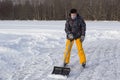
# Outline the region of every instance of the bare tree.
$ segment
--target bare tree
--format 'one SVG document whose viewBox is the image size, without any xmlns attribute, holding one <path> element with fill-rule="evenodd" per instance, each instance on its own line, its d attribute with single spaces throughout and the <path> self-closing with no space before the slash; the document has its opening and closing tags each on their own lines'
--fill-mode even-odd
<svg viewBox="0 0 120 80">
<path fill-rule="evenodd" d="M 41 20 L 61 20 L 66 19 L 69 15 L 69 10 L 72 8 L 76 8 L 80 14 L 81 15 L 86 19 L 89 20 L 120 20 L 120 0 L 1 0 L 0 3 L 0 19 L 12 19 L 29 20 L 34 20 L 32 19 Z"/>
</svg>

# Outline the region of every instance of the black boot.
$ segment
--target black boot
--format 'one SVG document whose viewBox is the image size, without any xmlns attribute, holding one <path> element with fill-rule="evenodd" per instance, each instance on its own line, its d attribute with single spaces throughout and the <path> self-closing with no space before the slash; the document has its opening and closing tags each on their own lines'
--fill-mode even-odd
<svg viewBox="0 0 120 80">
<path fill-rule="evenodd" d="M 82 66 L 84 69 L 86 67 L 86 63 L 83 63 Z"/>
</svg>

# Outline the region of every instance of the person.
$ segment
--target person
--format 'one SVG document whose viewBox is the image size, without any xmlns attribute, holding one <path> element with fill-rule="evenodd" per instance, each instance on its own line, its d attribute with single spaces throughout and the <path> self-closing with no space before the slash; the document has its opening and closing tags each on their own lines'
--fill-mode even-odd
<svg viewBox="0 0 120 80">
<path fill-rule="evenodd" d="M 76 9 L 71 9 L 69 15 L 69 16 L 66 21 L 65 26 L 65 31 L 67 36 L 66 45 L 66 46 L 64 54 L 64 66 L 66 66 L 70 61 L 70 54 L 72 46 L 75 40 L 77 48 L 78 49 L 78 53 L 80 61 L 80 63 L 84 69 L 86 65 L 86 57 L 82 46 L 82 42 L 83 42 L 85 38 L 86 28 L 86 24 L 81 16 L 78 14 Z"/>
</svg>

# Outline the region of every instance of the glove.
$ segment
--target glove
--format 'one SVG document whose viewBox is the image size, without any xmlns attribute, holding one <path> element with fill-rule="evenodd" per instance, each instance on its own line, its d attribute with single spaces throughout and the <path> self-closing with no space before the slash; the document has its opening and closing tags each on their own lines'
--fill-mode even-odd
<svg viewBox="0 0 120 80">
<path fill-rule="evenodd" d="M 85 36 L 81 36 L 80 38 L 81 42 L 83 42 L 85 38 Z"/>
<path fill-rule="evenodd" d="M 69 40 L 73 40 L 74 38 L 73 34 L 69 33 L 71 34 L 68 34 L 68 38 Z"/>
</svg>

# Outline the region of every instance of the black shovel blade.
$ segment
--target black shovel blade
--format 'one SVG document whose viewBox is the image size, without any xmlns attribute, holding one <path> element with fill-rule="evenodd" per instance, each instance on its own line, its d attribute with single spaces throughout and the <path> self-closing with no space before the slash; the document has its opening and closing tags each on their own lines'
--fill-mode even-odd
<svg viewBox="0 0 120 80">
<path fill-rule="evenodd" d="M 68 76 L 70 72 L 70 68 L 60 67 L 55 66 L 53 70 L 52 74 L 61 75 Z"/>
</svg>

